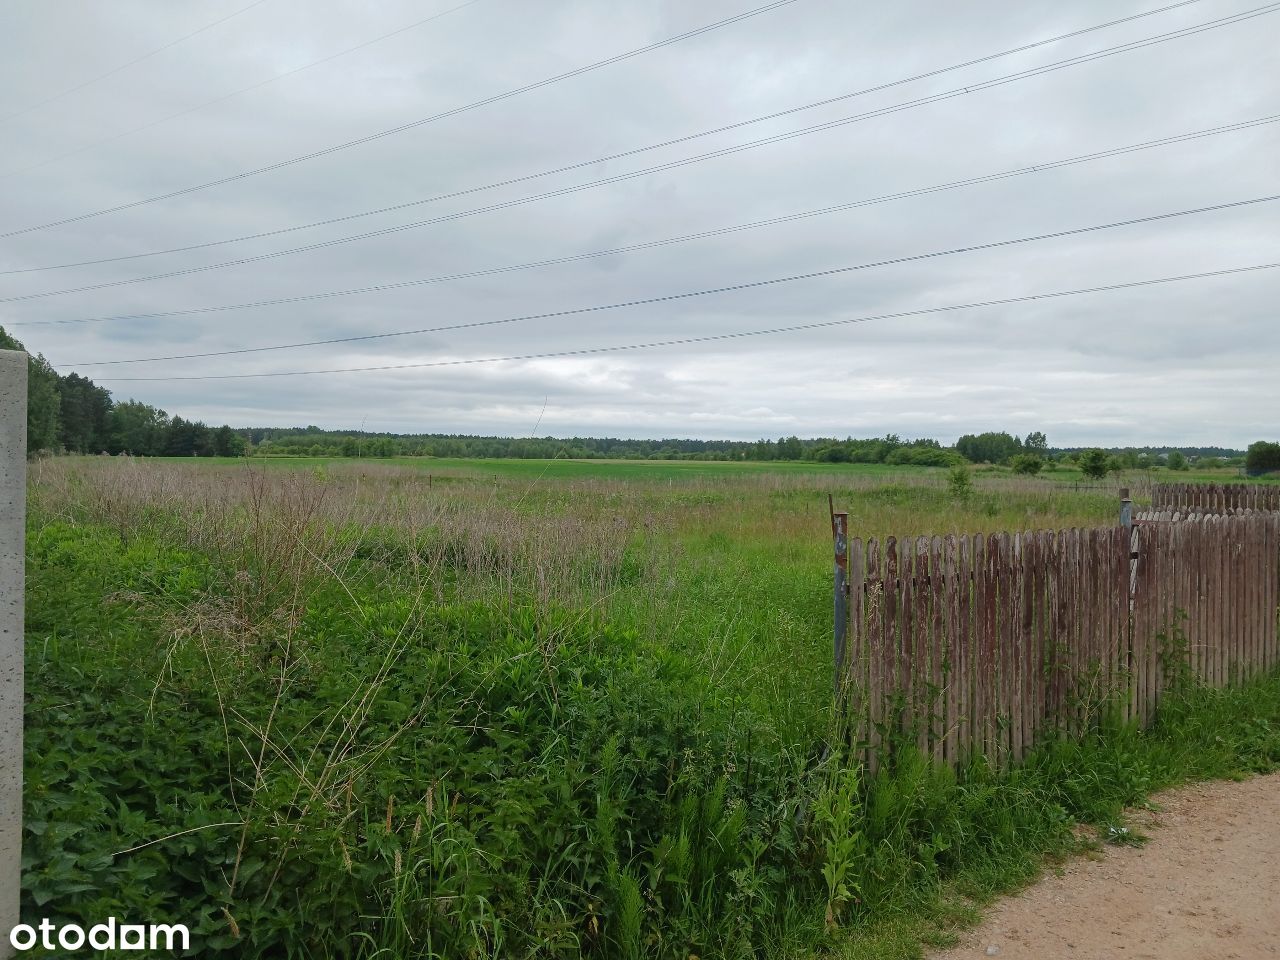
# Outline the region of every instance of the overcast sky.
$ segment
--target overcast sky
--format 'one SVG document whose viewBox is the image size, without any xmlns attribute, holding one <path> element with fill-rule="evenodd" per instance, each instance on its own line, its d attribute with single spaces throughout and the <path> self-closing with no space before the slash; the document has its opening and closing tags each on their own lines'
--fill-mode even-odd
<svg viewBox="0 0 1280 960">
<path fill-rule="evenodd" d="M 988 429 L 1045 430 L 1052 444 L 1243 444 L 1280 433 L 1280 270 L 675 347 L 581 357 L 259 379 L 129 382 L 111 378 L 269 372 L 421 363 L 604 347 L 862 317 L 1280 261 L 1280 201 L 665 303 L 383 340 L 200 359 L 106 366 L 86 362 L 234 349 L 498 319 L 657 297 L 1280 194 L 1280 123 L 740 232 L 557 265 L 288 304 L 147 319 L 61 324 L 52 321 L 221 306 L 438 277 L 628 246 L 956 181 L 1280 113 L 1280 13 L 734 154 L 499 210 L 244 265 L 0 304 L 0 323 L 65 373 L 75 369 L 113 390 L 212 423 L 504 434 L 722 437 L 904 434 L 944 439 Z M 0 11 L 0 232 L 49 223 L 238 174 L 422 119 L 742 13 L 767 1 L 484 0 L 310 69 L 264 82 L 457 5 L 460 0 L 267 0 L 102 80 L 93 79 L 247 6 L 247 0 L 13 0 Z M 0 240 L 0 271 L 150 252 L 296 226 L 540 173 L 910 77 L 1161 6 L 1166 2 L 794 2 L 696 37 L 362 145 L 178 197 Z M 107 264 L 0 275 L 0 297 L 13 298 L 221 263 L 528 197 L 898 104 L 1244 11 L 1257 4 L 1200 0 L 1163 13 L 770 121 L 543 178 L 273 237 Z"/>
</svg>

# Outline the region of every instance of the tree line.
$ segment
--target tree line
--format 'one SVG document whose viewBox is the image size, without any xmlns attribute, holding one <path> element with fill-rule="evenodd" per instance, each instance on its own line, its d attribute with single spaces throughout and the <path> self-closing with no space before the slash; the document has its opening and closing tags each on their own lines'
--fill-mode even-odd
<svg viewBox="0 0 1280 960">
<path fill-rule="evenodd" d="M 1105 450 L 1050 448 L 1045 433 L 1034 430 L 1022 438 L 1004 431 L 962 436 L 952 448 L 932 439 L 906 439 L 894 434 L 878 438 L 802 438 L 794 436 L 748 441 L 683 439 L 561 438 L 518 438 L 448 434 L 398 434 L 362 431 L 329 431 L 313 425 L 305 427 L 249 429 L 243 432 L 255 456 L 364 457 L 425 457 L 479 459 L 567 459 L 672 460 L 855 463 L 949 467 L 977 464 L 1003 465 L 1029 475 L 1054 465 L 1079 467 L 1089 477 L 1101 477 L 1114 471 L 1161 468 L 1187 470 L 1193 461 L 1202 466 L 1244 466 L 1245 452 L 1221 447 L 1189 448 L 1114 448 Z"/>
<path fill-rule="evenodd" d="M 386 457 L 391 456 L 425 456 L 443 458 L 586 459 L 740 461 L 806 461 L 837 463 L 876 463 L 951 466 L 964 460 L 956 452 L 931 439 L 905 440 L 895 435 L 875 439 L 782 437 L 777 440 L 739 441 L 727 440 L 590 438 L 515 438 L 442 434 L 402 435 L 383 433 L 327 431 L 313 426 L 302 428 L 255 428 L 244 432 L 256 456 Z"/>
<path fill-rule="evenodd" d="M 57 373 L 42 355 L 29 356 L 28 375 L 27 447 L 29 455 L 44 452 L 131 454 L 141 456 L 238 456 L 247 452 L 246 438 L 226 424 L 215 429 L 200 421 L 187 420 L 136 400 L 114 401 L 109 391 L 75 372 L 64 376 Z M 24 351 L 23 345 L 0 327 L 0 349 Z"/>
<path fill-rule="evenodd" d="M 134 399 L 116 402 L 108 390 L 77 374 L 59 375 L 40 354 L 29 359 L 28 452 L 109 453 L 143 456 L 422 457 L 481 459 L 583 459 L 745 461 L 796 461 L 954 467 L 975 464 L 1005 465 L 1022 474 L 1034 474 L 1054 463 L 1078 467 L 1087 477 L 1100 478 L 1115 471 L 1164 467 L 1175 471 L 1188 469 L 1193 460 L 1200 466 L 1242 466 L 1253 475 L 1280 470 L 1280 443 L 1257 442 L 1245 452 L 1218 447 L 1092 449 L 1050 448 L 1045 433 L 1035 430 L 1022 437 L 1001 430 L 961 436 L 953 448 L 932 439 L 905 439 L 893 433 L 879 438 L 802 438 L 794 436 L 748 441 L 682 439 L 568 438 L 520 438 L 450 434 L 405 434 L 326 430 L 317 426 L 237 429 L 188 420 Z M 25 349 L 0 326 L 0 349 Z"/>
</svg>

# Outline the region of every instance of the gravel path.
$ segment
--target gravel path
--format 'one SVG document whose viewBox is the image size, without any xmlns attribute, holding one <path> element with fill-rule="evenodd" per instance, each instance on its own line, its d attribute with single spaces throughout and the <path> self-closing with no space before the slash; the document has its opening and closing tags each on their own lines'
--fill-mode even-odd
<svg viewBox="0 0 1280 960">
<path fill-rule="evenodd" d="M 930 954 L 931 960 L 966 960 L 996 956 L 1008 960 L 1067 958 L 1074 960 L 1198 960 L 1280 958 L 1280 773 L 1239 783 L 1223 782 L 1190 785 L 1155 797 L 1160 811 L 1135 814 L 1130 824 L 1152 839 L 1142 848 L 1108 846 L 1099 858 L 1077 858 L 1018 895 L 997 903 L 979 926 L 965 933 L 959 947 Z"/>
</svg>

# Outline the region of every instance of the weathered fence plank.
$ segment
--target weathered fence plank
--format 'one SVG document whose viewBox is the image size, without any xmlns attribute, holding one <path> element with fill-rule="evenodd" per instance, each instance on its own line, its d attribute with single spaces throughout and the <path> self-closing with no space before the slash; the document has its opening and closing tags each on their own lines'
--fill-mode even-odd
<svg viewBox="0 0 1280 960">
<path fill-rule="evenodd" d="M 834 576 L 833 599 L 835 630 L 833 658 L 834 668 L 834 692 L 838 700 L 843 698 L 846 686 L 846 672 L 848 668 L 848 628 L 850 619 L 848 607 L 848 539 L 847 514 L 831 512 L 831 520 L 834 548 Z"/>
<path fill-rule="evenodd" d="M 1067 547 L 1067 575 L 1070 604 L 1067 612 L 1066 633 L 1062 640 L 1065 646 L 1064 681 L 1066 731 L 1069 736 L 1078 735 L 1078 703 L 1076 683 L 1080 673 L 1082 626 L 1081 620 L 1082 586 L 1081 530 L 1073 528 L 1068 532 Z"/>
<path fill-rule="evenodd" d="M 1280 518 L 1272 517 L 1268 525 L 1269 543 L 1267 554 L 1267 562 L 1276 564 L 1276 574 L 1269 578 L 1268 582 L 1271 593 L 1266 609 L 1270 612 L 1276 612 L 1280 606 L 1280 563 L 1275 562 L 1280 553 Z M 1270 615 L 1267 626 L 1267 634 L 1269 650 L 1262 664 L 1267 670 L 1274 670 L 1280 661 L 1280 626 L 1277 622 L 1280 615 Z"/>
<path fill-rule="evenodd" d="M 1257 619 L 1255 605 L 1257 601 L 1256 590 L 1257 582 L 1251 574 L 1256 564 L 1257 555 L 1254 531 L 1256 525 L 1248 524 L 1240 532 L 1241 542 L 1242 566 L 1250 573 L 1242 580 L 1241 628 L 1233 664 L 1226 680 L 1231 683 L 1239 682 L 1245 662 L 1251 662 L 1257 653 L 1256 645 Z"/>
<path fill-rule="evenodd" d="M 1232 628 L 1231 624 L 1236 601 L 1231 588 L 1232 578 L 1232 560 L 1233 546 L 1231 542 L 1231 521 L 1223 516 L 1214 526 L 1218 533 L 1219 540 L 1215 574 L 1215 589 L 1219 596 L 1219 608 L 1216 626 L 1222 630 L 1222 642 L 1214 647 L 1213 670 L 1207 681 L 1216 686 L 1220 683 L 1220 678 L 1225 669 L 1229 639 Z"/>
<path fill-rule="evenodd" d="M 987 576 L 986 608 L 984 612 L 984 620 L 987 626 L 984 648 L 986 687 L 985 705 L 986 747 L 989 756 L 997 765 L 1001 762 L 1003 753 L 1000 741 L 1000 719 L 1003 700 L 1001 686 L 1001 605 L 1003 561 L 1003 551 L 999 534 L 993 533 L 986 536 L 985 553 Z"/>
<path fill-rule="evenodd" d="M 1196 638 L 1193 644 L 1192 668 L 1197 676 L 1204 676 L 1204 668 L 1213 654 L 1212 623 L 1208 614 L 1208 568 L 1212 551 L 1212 540 L 1206 536 L 1196 536 L 1190 564 L 1192 575 L 1192 590 L 1196 600 L 1196 610 L 1192 615 L 1192 629 Z M 1200 522 L 1207 532 L 1214 517 L 1208 517 Z"/>
<path fill-rule="evenodd" d="M 913 668 L 913 652 L 914 637 L 912 616 L 914 595 L 912 579 L 914 548 L 914 538 L 900 537 L 895 540 L 895 551 L 896 561 L 892 575 L 897 578 L 896 605 L 896 644 L 897 654 L 895 671 L 898 678 L 898 690 L 901 694 L 901 701 L 898 705 L 896 722 L 898 730 L 906 730 L 912 726 L 915 719 L 914 704 L 916 693 L 916 672 Z"/>
<path fill-rule="evenodd" d="M 1229 532 L 1228 541 L 1231 552 L 1231 566 L 1229 584 L 1232 596 L 1231 617 L 1224 640 L 1227 654 L 1223 670 L 1219 676 L 1217 686 L 1224 686 L 1229 677 L 1232 664 L 1243 655 L 1244 647 L 1243 638 L 1246 627 L 1244 614 L 1246 583 L 1244 578 L 1247 562 L 1243 532 L 1240 522 L 1226 525 Z"/>
<path fill-rule="evenodd" d="M 862 540 L 854 538 L 847 543 L 846 601 L 848 621 L 846 633 L 846 659 L 842 674 L 837 674 L 841 687 L 842 701 L 850 712 L 852 727 L 850 732 L 853 742 L 860 743 L 866 741 L 867 701 L 871 687 L 868 674 L 867 650 L 865 642 L 864 609 L 866 589 L 866 551 Z"/>
<path fill-rule="evenodd" d="M 930 631 L 930 665 L 932 677 L 935 721 L 931 733 L 931 752 L 936 763 L 945 760 L 948 722 L 945 660 L 947 651 L 947 636 L 944 629 L 947 604 L 943 540 L 936 536 L 930 539 L 928 558 L 929 563 L 931 620 Z"/>
<path fill-rule="evenodd" d="M 993 648 L 993 671 L 995 699 L 993 715 L 993 725 L 995 740 L 995 755 L 1003 765 L 1010 755 L 1011 716 L 1012 712 L 1010 681 L 1011 677 L 1014 641 L 1011 632 L 1011 568 L 1010 541 L 1007 534 L 1001 533 L 993 536 L 996 549 L 994 569 L 996 589 L 995 616 L 995 630 Z"/>
<path fill-rule="evenodd" d="M 1129 676 L 1128 643 L 1130 623 L 1130 559 L 1132 536 L 1132 529 L 1120 528 L 1116 534 L 1116 546 L 1112 555 L 1110 580 L 1112 599 L 1112 691 L 1118 697 L 1128 688 Z M 1128 720 L 1127 696 L 1115 704 L 1121 720 Z"/>
<path fill-rule="evenodd" d="M 867 543 L 867 580 L 864 628 L 866 632 L 866 642 L 868 666 L 868 687 L 866 693 L 868 755 L 868 766 L 874 774 L 882 748 L 882 727 L 885 721 L 884 694 L 892 686 L 892 679 L 886 668 L 885 660 L 887 648 L 884 613 L 884 569 L 880 543 L 876 539 Z"/>
<path fill-rule="evenodd" d="M 901 730 L 902 718 L 898 705 L 892 701 L 906 689 L 906 680 L 901 673 L 901 634 L 903 623 L 900 613 L 899 545 L 896 537 L 888 537 L 885 543 L 883 593 L 885 620 L 886 672 L 889 685 L 882 693 L 886 699 L 885 714 L 886 725 Z"/>
<path fill-rule="evenodd" d="M 1034 743 L 1035 733 L 1035 687 L 1034 683 L 1035 631 L 1037 604 L 1035 595 L 1037 548 L 1037 542 L 1034 532 L 1020 535 L 1019 553 L 1020 563 L 1019 576 L 1021 583 L 1019 626 L 1021 641 L 1021 655 L 1018 667 L 1021 682 L 1020 697 L 1020 747 L 1014 759 L 1020 762 Z"/>
<path fill-rule="evenodd" d="M 1271 557 L 1277 554 L 1272 538 L 1275 525 L 1275 518 L 1268 517 L 1266 522 L 1260 524 L 1259 537 L 1259 563 L 1263 572 L 1261 580 L 1259 605 L 1261 613 L 1259 629 L 1259 647 L 1258 664 L 1266 664 L 1269 660 L 1277 628 L 1277 609 L 1273 578 L 1265 576 Z"/>
<path fill-rule="evenodd" d="M 942 565 L 945 593 L 941 631 L 945 644 L 943 655 L 944 683 L 944 714 L 945 718 L 943 752 L 945 761 L 955 766 L 959 761 L 958 746 L 959 680 L 962 668 L 959 661 L 959 596 L 957 580 L 958 574 L 958 545 L 956 537 L 952 535 L 944 538 L 942 549 Z"/>
<path fill-rule="evenodd" d="M 958 703 L 956 720 L 957 726 L 958 756 L 967 760 L 975 750 L 973 711 L 974 696 L 973 687 L 975 674 L 972 646 L 972 625 L 973 595 L 972 537 L 962 536 L 957 538 L 957 562 L 958 578 L 957 587 L 958 653 L 957 662 L 960 673 L 956 680 Z"/>
<path fill-rule="evenodd" d="M 1046 606 L 1045 648 L 1042 675 L 1047 705 L 1045 717 L 1046 733 L 1056 735 L 1061 731 L 1065 707 L 1064 684 L 1065 672 L 1065 651 L 1064 640 L 1067 630 L 1069 598 L 1067 587 L 1067 534 L 1065 530 L 1048 531 L 1047 537 L 1050 550 L 1045 570 L 1048 587 Z"/>
<path fill-rule="evenodd" d="M 930 752 L 930 731 L 932 724 L 932 711 L 930 629 L 931 621 L 929 606 L 933 591 L 928 584 L 929 569 L 928 552 L 929 539 L 922 538 L 910 538 L 912 579 L 911 610 L 914 643 L 910 644 L 915 681 L 913 689 L 914 697 L 912 707 L 918 726 L 916 733 L 916 747 L 923 755 L 928 756 Z"/>
<path fill-rule="evenodd" d="M 1086 728 L 1097 722 L 1095 711 L 1103 692 L 1100 686 L 1102 657 L 1100 639 L 1100 624 L 1105 614 L 1100 605 L 1106 598 L 1101 592 L 1101 530 L 1090 529 L 1085 532 L 1084 567 L 1082 574 L 1085 596 L 1084 639 L 1081 647 L 1083 653 L 1081 695 L 1082 722 Z"/>
</svg>

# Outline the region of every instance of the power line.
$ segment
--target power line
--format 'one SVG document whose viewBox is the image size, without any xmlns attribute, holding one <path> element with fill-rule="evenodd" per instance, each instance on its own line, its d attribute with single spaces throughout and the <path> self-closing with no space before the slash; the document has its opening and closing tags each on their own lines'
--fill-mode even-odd
<svg viewBox="0 0 1280 960">
<path fill-rule="evenodd" d="M 119 262 L 261 239 L 401 210 L 525 182 L 608 162 L 734 130 L 859 97 L 1008 56 L 1201 1 L 1183 0 L 1183 2 L 1083 28 L 999 52 L 764 115 L 605 156 L 577 162 L 548 170 L 421 199 L 299 225 L 214 241 L 127 255 L 0 271 L 0 275 L 35 272 Z"/>
<path fill-rule="evenodd" d="M 28 301 L 69 294 L 100 290 L 249 264 L 383 236 L 505 209 L 629 180 L 657 172 L 673 169 L 767 145 L 930 104 L 1160 43 L 1236 23 L 1280 9 L 1280 1 L 1252 11 L 1041 66 L 968 86 L 831 121 L 589 182 L 404 224 L 257 255 L 143 276 L 23 295 L 0 298 L 0 303 Z"/>
<path fill-rule="evenodd" d="M 594 71 L 756 16 L 793 3 L 799 0 L 775 0 L 767 4 L 686 32 L 513 89 L 372 134 L 236 174 L 148 198 L 1 234 L 0 237 L 9 237 L 76 222 L 204 190 L 213 187 L 245 179 L 338 152 L 423 126 L 430 123 L 512 98 L 549 85 Z"/>
<path fill-rule="evenodd" d="M 10 326 L 45 326 L 198 315 L 306 302 L 369 293 L 374 293 L 578 262 L 589 259 L 635 252 L 673 244 L 726 235 L 958 188 L 991 182 L 1198 139 L 1223 133 L 1240 131 L 1280 121 L 1280 114 L 1269 116 L 1113 148 L 1068 158 L 1034 164 L 1013 169 L 750 222 L 719 227 L 688 234 L 566 256 L 486 268 L 426 278 L 401 281 L 248 302 L 144 313 L 39 321 L 13 321 Z"/>
<path fill-rule="evenodd" d="M 1279 268 L 1280 261 L 1197 273 L 1021 296 L 881 314 L 760 329 L 621 345 L 481 358 L 475 358 L 357 367 L 236 374 L 98 378 L 100 382 L 140 382 L 254 379 L 347 373 L 378 372 L 569 357 L 687 345 L 814 330 L 887 319 L 897 319 L 987 307 L 1007 305 L 1191 280 L 1211 278 Z"/>
<path fill-rule="evenodd" d="M 481 0 L 467 0 L 465 2 L 371 39 L 233 91 L 155 120 L 129 129 L 21 168 L 17 168 L 0 175 L 1 180 L 81 154 L 102 145 L 108 144 L 220 103 L 310 69 L 327 63 L 399 35 L 473 5 Z"/>
<path fill-rule="evenodd" d="M 230 20 L 267 1 L 268 0 L 256 0 L 252 3 L 161 46 L 128 62 L 61 92 L 0 118 L 0 122 L 5 122 L 52 103 L 102 80 L 106 79 L 202 33 Z"/>
<path fill-rule="evenodd" d="M 375 334 L 366 334 L 274 345 L 175 355 L 102 361 L 89 361 L 67 364 L 74 367 L 118 365 L 239 355 L 396 338 L 464 329 L 474 329 L 528 321 L 594 313 L 714 295 L 825 277 L 891 265 L 895 265 L 1076 235 L 1265 203 L 1280 199 L 1280 193 L 1267 196 L 1034 235 L 886 259 L 859 264 L 704 289 L 577 308 L 484 321 L 477 321 Z"/>
</svg>

